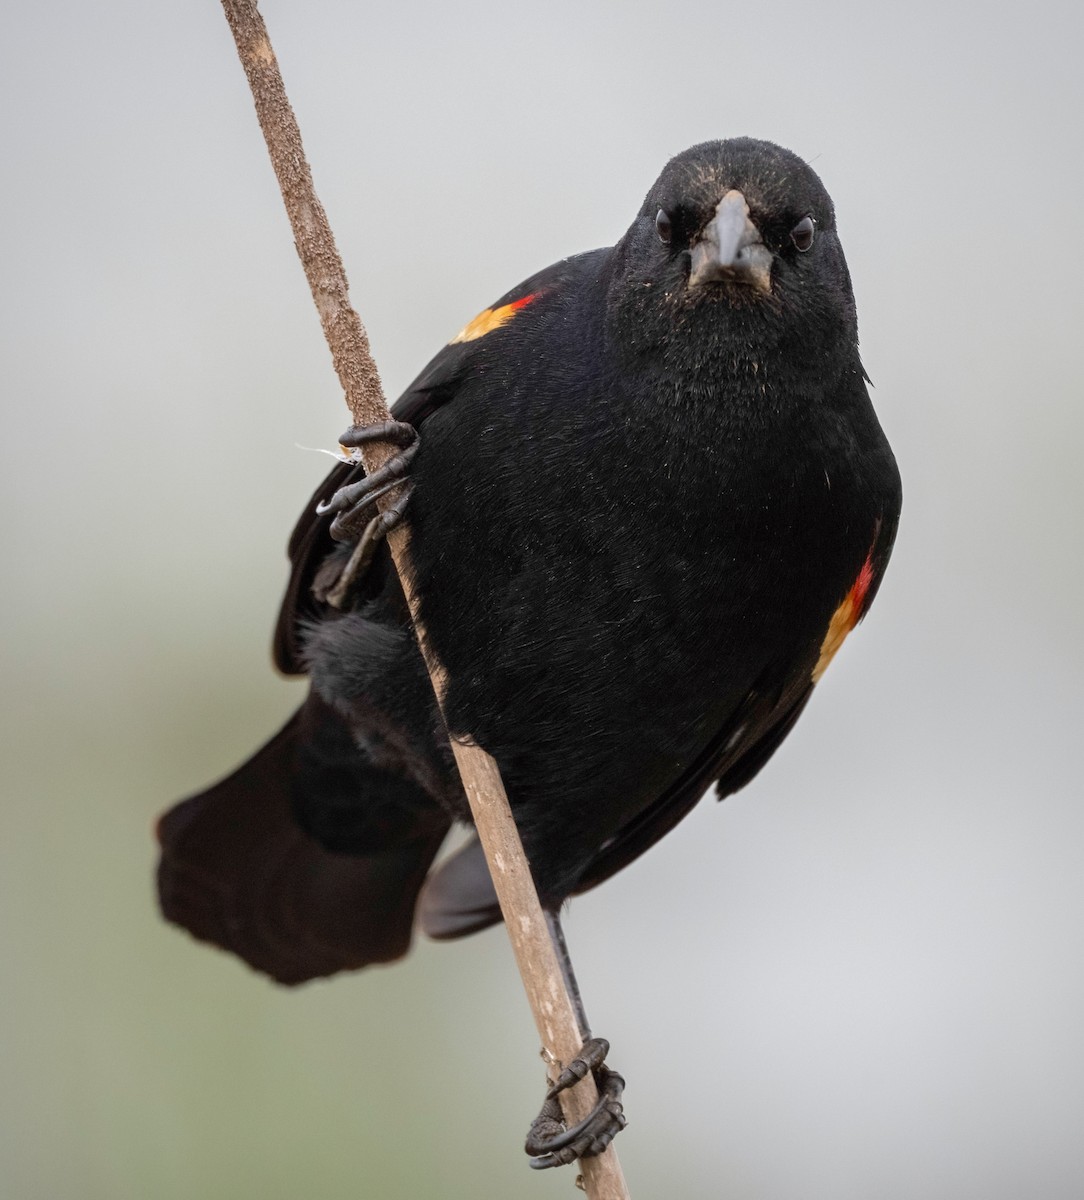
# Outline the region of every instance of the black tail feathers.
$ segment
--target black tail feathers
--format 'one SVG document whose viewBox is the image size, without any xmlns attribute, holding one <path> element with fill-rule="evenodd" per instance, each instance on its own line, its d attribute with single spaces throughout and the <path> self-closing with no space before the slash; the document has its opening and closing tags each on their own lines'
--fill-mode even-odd
<svg viewBox="0 0 1084 1200">
<path fill-rule="evenodd" d="M 412 783 L 374 770 L 350 743 L 348 731 L 334 712 L 312 695 L 303 708 L 255 756 L 222 782 L 168 810 L 160 819 L 157 830 L 162 852 L 158 872 L 159 899 L 164 916 L 198 937 L 232 952 L 281 983 L 289 984 L 402 957 L 410 946 L 416 898 L 448 829 L 449 819 Z M 311 735 L 315 724 L 323 733 L 314 743 Z"/>
</svg>

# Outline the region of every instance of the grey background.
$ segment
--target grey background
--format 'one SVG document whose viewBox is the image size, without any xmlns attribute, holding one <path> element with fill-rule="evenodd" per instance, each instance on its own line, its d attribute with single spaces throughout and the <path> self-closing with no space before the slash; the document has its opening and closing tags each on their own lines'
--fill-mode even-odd
<svg viewBox="0 0 1084 1200">
<path fill-rule="evenodd" d="M 635 1196 L 784 1200 L 1071 1198 L 1084 1194 L 1084 1061 L 1081 570 L 1081 11 L 1078 5 L 870 4 L 283 4 L 264 11 L 390 396 L 477 310 L 542 264 L 620 237 L 666 157 L 703 138 L 749 133 L 774 139 L 812 160 L 834 196 L 858 297 L 865 360 L 906 480 L 898 553 L 872 615 L 837 659 L 800 727 L 755 786 L 721 806 L 708 801 L 646 859 L 572 907 L 567 926 L 593 1018 L 630 1082 L 621 1156 Z M 159 922 L 151 895 L 153 815 L 231 768 L 277 726 L 301 695 L 266 662 L 290 524 L 327 462 L 296 446 L 332 446 L 346 419 L 222 15 L 216 4 L 60 3 L 7 8 L 0 45 L 2 147 L 3 762 L 0 1191 L 19 1200 L 569 1196 L 572 1177 L 529 1175 L 517 1148 L 542 1084 L 533 1029 L 501 930 L 452 946 L 421 944 L 404 964 L 286 992 Z"/>
</svg>

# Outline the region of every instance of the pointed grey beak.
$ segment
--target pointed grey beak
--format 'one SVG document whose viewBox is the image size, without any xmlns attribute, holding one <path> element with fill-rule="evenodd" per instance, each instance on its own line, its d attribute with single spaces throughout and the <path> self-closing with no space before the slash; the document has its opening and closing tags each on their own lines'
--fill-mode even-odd
<svg viewBox="0 0 1084 1200">
<path fill-rule="evenodd" d="M 741 191 L 729 190 L 720 201 L 714 216 L 691 249 L 690 287 L 698 287 L 708 283 L 729 282 L 751 285 L 765 292 L 770 292 L 772 253 L 763 243 L 759 231 L 749 216 L 748 205 Z"/>
</svg>

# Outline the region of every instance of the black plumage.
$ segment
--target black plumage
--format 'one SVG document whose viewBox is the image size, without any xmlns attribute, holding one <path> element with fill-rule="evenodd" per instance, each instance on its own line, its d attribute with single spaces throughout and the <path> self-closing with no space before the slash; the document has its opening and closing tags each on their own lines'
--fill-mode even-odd
<svg viewBox="0 0 1084 1200">
<path fill-rule="evenodd" d="M 738 139 L 699 145 L 670 161 L 618 245 L 563 260 L 508 293 L 440 352 L 393 407 L 396 418 L 421 430 L 409 510 L 413 560 L 428 633 L 450 676 L 446 713 L 453 734 L 471 736 L 498 760 L 543 902 L 552 908 L 624 867 L 678 822 L 714 781 L 723 797 L 750 781 L 786 736 L 842 638 L 867 609 L 887 565 L 902 498 L 896 465 L 870 403 L 859 355 L 854 301 L 830 198 L 812 170 L 794 154 L 762 141 Z M 161 821 L 160 895 L 166 915 L 286 983 L 393 958 L 407 950 L 419 888 L 423 927 L 436 936 L 457 936 L 500 919 L 476 842 L 426 876 L 448 827 L 469 817 L 387 553 L 380 551 L 340 612 L 322 600 L 350 549 L 331 538 L 331 516 L 316 509 L 362 470 L 346 463 L 334 469 L 303 514 L 289 545 L 293 570 L 274 645 L 279 668 L 312 677 L 311 697 L 281 733 L 231 778 L 172 809 Z"/>
</svg>

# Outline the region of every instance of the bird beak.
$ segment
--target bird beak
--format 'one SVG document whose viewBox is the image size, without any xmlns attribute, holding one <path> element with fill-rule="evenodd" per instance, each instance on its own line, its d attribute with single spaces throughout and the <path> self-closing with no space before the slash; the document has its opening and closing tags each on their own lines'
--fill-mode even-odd
<svg viewBox="0 0 1084 1200">
<path fill-rule="evenodd" d="M 763 244 L 759 230 L 750 218 L 747 201 L 740 191 L 730 190 L 721 199 L 712 218 L 691 249 L 690 288 L 710 283 L 740 283 L 753 286 L 763 292 L 771 292 L 771 251 Z"/>
</svg>

